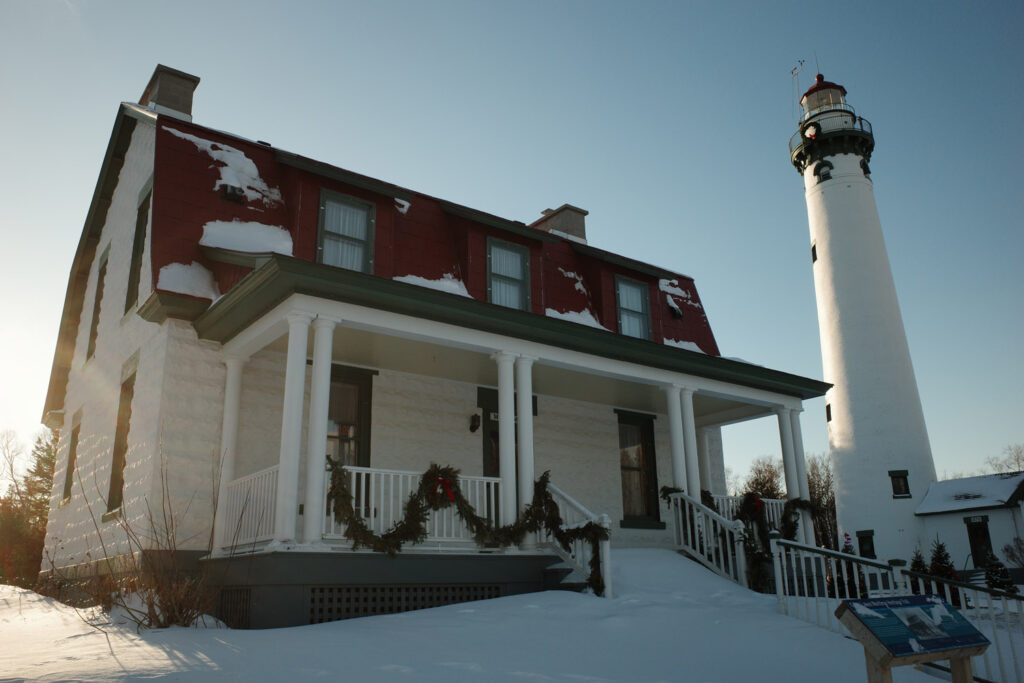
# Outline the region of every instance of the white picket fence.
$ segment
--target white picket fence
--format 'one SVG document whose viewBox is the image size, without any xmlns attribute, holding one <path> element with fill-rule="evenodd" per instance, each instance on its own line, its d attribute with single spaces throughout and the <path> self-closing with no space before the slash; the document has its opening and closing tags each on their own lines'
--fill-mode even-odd
<svg viewBox="0 0 1024 683">
<path fill-rule="evenodd" d="M 278 466 L 276 465 L 235 480 L 228 484 L 226 492 L 226 500 L 221 503 L 225 506 L 224 516 L 226 533 L 223 538 L 225 547 L 235 547 L 269 540 L 273 538 L 276 509 Z"/>
<path fill-rule="evenodd" d="M 780 612 L 846 635 L 851 635 L 833 614 L 842 600 L 918 594 L 936 594 L 960 609 L 961 614 L 993 643 L 984 654 L 972 659 L 972 669 L 975 675 L 997 683 L 1024 683 L 1022 671 L 1024 652 L 1024 598 L 981 587 L 917 574 L 903 568 L 855 556 L 784 540 L 774 535 L 771 542 L 778 607 Z"/>
<path fill-rule="evenodd" d="M 732 520 L 705 506 L 699 501 L 681 492 L 669 494 L 669 503 L 674 523 L 675 541 L 676 547 L 718 574 L 746 587 L 747 581 L 743 541 L 745 533 L 743 522 Z"/>
</svg>

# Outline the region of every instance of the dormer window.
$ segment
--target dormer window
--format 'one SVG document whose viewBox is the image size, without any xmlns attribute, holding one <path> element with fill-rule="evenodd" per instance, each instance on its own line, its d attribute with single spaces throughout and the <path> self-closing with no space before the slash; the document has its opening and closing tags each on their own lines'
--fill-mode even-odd
<svg viewBox="0 0 1024 683">
<path fill-rule="evenodd" d="M 646 284 L 622 277 L 616 277 L 616 298 L 617 302 L 619 330 L 621 334 L 642 339 L 651 339 L 650 312 L 648 298 L 648 288 Z"/>
<path fill-rule="evenodd" d="M 495 239 L 488 239 L 488 300 L 494 304 L 520 310 L 530 310 L 529 297 L 529 249 L 524 246 L 510 243 Z"/>
<path fill-rule="evenodd" d="M 324 264 L 362 272 L 372 272 L 372 259 L 374 216 L 374 206 L 368 202 L 325 190 L 322 194 L 320 212 L 320 246 L 319 261 Z"/>
</svg>

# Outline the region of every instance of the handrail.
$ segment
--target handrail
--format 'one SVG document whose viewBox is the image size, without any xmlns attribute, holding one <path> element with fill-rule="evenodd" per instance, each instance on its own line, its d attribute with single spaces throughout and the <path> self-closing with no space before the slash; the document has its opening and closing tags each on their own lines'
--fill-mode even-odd
<svg viewBox="0 0 1024 683">
<path fill-rule="evenodd" d="M 563 526 L 567 528 L 576 527 L 592 522 L 600 525 L 607 530 L 611 529 L 611 519 L 605 514 L 598 515 L 592 512 L 559 488 L 549 482 L 548 491 L 558 507 Z M 563 548 L 548 534 L 543 544 L 554 550 L 574 571 L 583 576 L 590 575 L 590 562 L 593 549 L 589 543 L 581 539 L 571 544 L 568 552 Z M 599 543 L 601 574 L 604 585 L 604 597 L 613 597 L 612 582 L 610 541 L 606 539 Z"/>
<path fill-rule="evenodd" d="M 676 547 L 714 572 L 743 586 L 747 587 L 746 561 L 743 543 L 745 536 L 745 527 L 742 521 L 729 519 L 683 492 L 674 492 L 667 497 L 673 513 Z"/>
<path fill-rule="evenodd" d="M 873 136 L 873 130 L 870 122 L 862 117 L 857 116 L 852 112 L 839 111 L 833 114 L 824 113 L 812 121 L 819 126 L 820 132 L 819 137 L 842 131 L 860 131 Z M 789 140 L 789 150 L 791 154 L 806 141 L 803 134 L 807 126 L 802 124 L 800 128 Z"/>
<path fill-rule="evenodd" d="M 773 535 L 771 543 L 778 607 L 778 611 L 841 633 L 848 632 L 833 614 L 841 600 L 865 597 L 898 596 L 916 594 L 936 594 L 960 609 L 962 615 L 994 644 L 982 655 L 972 659 L 972 668 L 988 680 L 1000 683 L 1024 683 L 1022 652 L 1024 648 L 1024 597 L 956 580 L 936 577 L 908 570 L 897 564 L 883 564 L 878 561 L 785 540 Z"/>
</svg>

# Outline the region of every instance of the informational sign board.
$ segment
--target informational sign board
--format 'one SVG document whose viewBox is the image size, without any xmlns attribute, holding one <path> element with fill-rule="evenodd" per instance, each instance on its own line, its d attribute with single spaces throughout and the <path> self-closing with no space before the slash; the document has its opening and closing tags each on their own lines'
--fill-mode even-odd
<svg viewBox="0 0 1024 683">
<path fill-rule="evenodd" d="M 894 659 L 919 654 L 944 652 L 989 645 L 988 639 L 981 633 L 954 608 L 937 595 L 912 595 L 844 601 L 851 615 L 857 618 Z"/>
</svg>

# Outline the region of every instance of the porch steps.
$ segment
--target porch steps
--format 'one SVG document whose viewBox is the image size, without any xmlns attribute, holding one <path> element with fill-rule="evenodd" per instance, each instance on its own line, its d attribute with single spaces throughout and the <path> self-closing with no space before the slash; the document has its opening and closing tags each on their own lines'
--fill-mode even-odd
<svg viewBox="0 0 1024 683">
<path fill-rule="evenodd" d="M 549 566 L 544 569 L 543 578 L 543 582 L 544 590 L 561 590 L 575 592 L 583 592 L 587 587 L 586 581 L 579 579 L 578 574 L 575 574 L 573 569 L 563 562 L 560 562 Z M 569 579 L 575 575 L 574 579 Z"/>
</svg>

